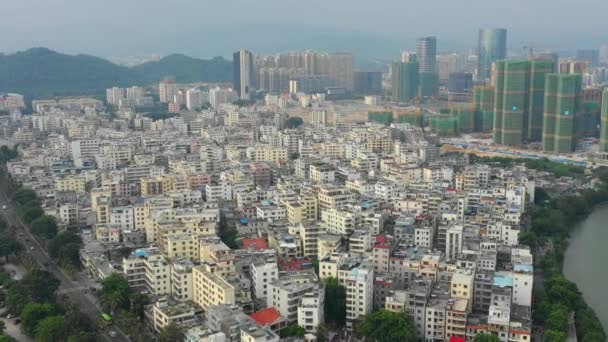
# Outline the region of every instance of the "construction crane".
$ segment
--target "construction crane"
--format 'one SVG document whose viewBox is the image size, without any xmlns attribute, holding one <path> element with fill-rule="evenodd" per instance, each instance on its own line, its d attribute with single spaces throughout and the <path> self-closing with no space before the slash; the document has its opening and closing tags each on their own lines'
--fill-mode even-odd
<svg viewBox="0 0 608 342">
<path fill-rule="evenodd" d="M 524 46 L 523 45 L 523 50 L 527 50 L 528 54 L 528 58 L 531 59 L 534 57 L 534 50 L 539 48 L 539 44 L 532 42 L 526 42 Z"/>
</svg>

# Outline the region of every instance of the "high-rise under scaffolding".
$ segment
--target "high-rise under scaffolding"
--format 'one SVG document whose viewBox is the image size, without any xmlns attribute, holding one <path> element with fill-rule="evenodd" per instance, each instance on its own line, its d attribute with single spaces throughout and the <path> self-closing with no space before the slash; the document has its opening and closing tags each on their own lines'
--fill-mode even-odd
<svg viewBox="0 0 608 342">
<path fill-rule="evenodd" d="M 576 147 L 579 117 L 582 113 L 582 74 L 547 74 L 546 79 L 544 102 L 544 114 L 542 140 L 543 150 L 547 152 L 560 153 L 569 153 L 574 151 Z"/>
<path fill-rule="evenodd" d="M 602 98 L 601 117 L 600 122 L 600 152 L 604 153 L 608 153 L 608 89 L 603 90 Z"/>
<path fill-rule="evenodd" d="M 545 75 L 553 71 L 553 62 L 546 60 L 503 60 L 495 62 L 493 79 L 494 85 L 494 143 L 512 146 L 518 146 L 527 141 L 532 141 L 541 139 L 544 90 Z"/>
</svg>

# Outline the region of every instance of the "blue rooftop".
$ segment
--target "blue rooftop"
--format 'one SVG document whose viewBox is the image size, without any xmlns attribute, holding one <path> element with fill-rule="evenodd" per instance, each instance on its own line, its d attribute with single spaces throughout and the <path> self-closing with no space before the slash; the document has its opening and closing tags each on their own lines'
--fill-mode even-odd
<svg viewBox="0 0 608 342">
<path fill-rule="evenodd" d="M 533 265 L 523 264 L 516 264 L 514 265 L 514 269 L 515 271 L 531 273 L 533 272 Z"/>
<path fill-rule="evenodd" d="M 505 287 L 509 287 L 513 285 L 513 280 L 511 275 L 509 274 L 500 274 L 496 273 L 493 280 L 493 284 L 494 286 Z"/>
<path fill-rule="evenodd" d="M 138 257 L 147 257 L 147 253 L 145 249 L 136 249 L 134 252 L 134 254 Z"/>
</svg>

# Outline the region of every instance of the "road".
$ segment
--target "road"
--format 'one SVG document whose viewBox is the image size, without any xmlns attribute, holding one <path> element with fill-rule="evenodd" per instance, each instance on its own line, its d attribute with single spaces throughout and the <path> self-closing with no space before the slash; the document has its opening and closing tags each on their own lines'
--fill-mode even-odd
<svg viewBox="0 0 608 342">
<path fill-rule="evenodd" d="M 7 209 L 2 211 L 2 215 L 10 225 L 17 227 L 18 233 L 18 237 L 26 248 L 29 257 L 42 268 L 53 274 L 60 282 L 60 287 L 58 292 L 68 297 L 70 301 L 79 307 L 80 311 L 88 317 L 93 322 L 100 326 L 104 326 L 104 322 L 101 318 L 101 312 L 97 306 L 84 292 L 83 284 L 72 280 L 68 275 L 54 263 L 46 252 L 17 216 L 15 209 L 9 201 L 4 191 L 0 191 L 0 203 L 7 205 Z M 111 329 L 117 332 L 117 337 L 110 337 L 108 334 L 110 327 L 106 328 L 101 336 L 107 341 L 126 342 L 130 340 L 114 325 Z"/>
</svg>

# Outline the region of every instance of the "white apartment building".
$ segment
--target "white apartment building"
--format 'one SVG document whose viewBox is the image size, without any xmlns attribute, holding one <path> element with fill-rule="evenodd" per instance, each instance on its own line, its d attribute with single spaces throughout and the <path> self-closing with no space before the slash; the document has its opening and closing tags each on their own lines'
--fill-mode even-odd
<svg viewBox="0 0 608 342">
<path fill-rule="evenodd" d="M 360 317 L 371 313 L 373 309 L 374 279 L 374 266 L 372 260 L 368 259 L 362 259 L 348 258 L 339 266 L 338 275 L 339 284 L 345 287 L 346 291 L 346 309 L 347 329 L 353 329 L 353 323 Z"/>
<path fill-rule="evenodd" d="M 268 284 L 274 280 L 278 279 L 279 273 L 278 266 L 276 261 L 273 257 L 272 259 L 266 260 L 262 262 L 254 263 L 251 264 L 251 273 L 253 289 L 254 294 L 257 299 L 266 298 L 268 294 Z"/>
</svg>

